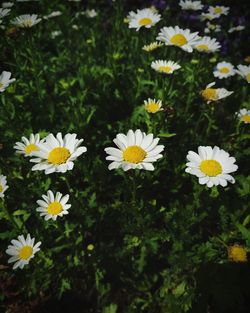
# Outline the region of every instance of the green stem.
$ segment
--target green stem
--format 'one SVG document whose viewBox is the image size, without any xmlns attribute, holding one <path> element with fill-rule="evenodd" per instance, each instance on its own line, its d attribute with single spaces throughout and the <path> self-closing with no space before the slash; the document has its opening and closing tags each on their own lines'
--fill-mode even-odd
<svg viewBox="0 0 250 313">
<path fill-rule="evenodd" d="M 20 229 L 20 228 L 14 219 L 12 214 L 9 211 L 6 205 L 5 204 L 4 199 L 2 199 L 1 204 L 2 202 L 2 207 L 3 211 L 5 214 L 7 220 L 11 223 L 13 227 L 19 231 Z"/>
</svg>

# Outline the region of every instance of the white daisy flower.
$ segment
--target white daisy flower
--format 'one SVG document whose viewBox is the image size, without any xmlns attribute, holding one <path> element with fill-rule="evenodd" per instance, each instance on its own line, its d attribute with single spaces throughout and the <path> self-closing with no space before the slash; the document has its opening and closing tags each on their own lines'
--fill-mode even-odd
<svg viewBox="0 0 250 313">
<path fill-rule="evenodd" d="M 80 146 L 84 139 L 76 139 L 77 134 L 68 134 L 63 138 L 60 132 L 56 134 L 56 138 L 53 134 L 49 134 L 45 139 L 45 142 L 39 144 L 38 146 L 40 150 L 33 152 L 36 157 L 35 159 L 31 159 L 30 162 L 38 163 L 32 167 L 32 171 L 39 170 L 45 170 L 45 174 L 49 174 L 55 172 L 59 172 L 64 173 L 68 170 L 72 170 L 74 165 L 73 161 L 82 154 L 88 150 L 85 146 Z"/>
<path fill-rule="evenodd" d="M 221 30 L 221 25 L 210 23 L 208 20 L 206 23 L 206 26 L 204 30 L 205 33 L 210 33 L 211 31 L 214 32 L 220 32 Z"/>
<path fill-rule="evenodd" d="M 237 66 L 237 68 L 236 73 L 243 77 L 245 79 L 246 79 L 249 84 L 250 82 L 250 65 L 246 66 L 241 64 Z"/>
<path fill-rule="evenodd" d="M 97 16 L 98 15 L 96 11 L 93 9 L 89 10 L 91 9 L 87 9 L 85 12 L 85 15 L 89 18 L 93 18 Z"/>
<path fill-rule="evenodd" d="M 59 30 L 57 31 L 52 31 L 51 34 L 51 38 L 54 39 L 62 34 L 63 33 Z"/>
<path fill-rule="evenodd" d="M 128 131 L 127 135 L 123 134 L 117 134 L 116 138 L 113 140 L 119 149 L 111 147 L 105 148 L 106 153 L 110 155 L 105 159 L 113 162 L 108 166 L 109 170 L 121 168 L 125 171 L 132 169 L 143 169 L 153 171 L 154 167 L 152 163 L 155 162 L 163 156 L 160 154 L 164 149 L 164 145 L 157 145 L 159 141 L 159 138 L 153 138 L 153 134 L 149 134 L 147 135 L 143 132 L 138 129 L 136 131 L 130 130 Z"/>
<path fill-rule="evenodd" d="M 71 206 L 72 205 L 67 203 L 69 199 L 69 195 L 67 193 L 64 197 L 61 192 L 57 192 L 55 196 L 52 191 L 48 189 L 47 193 L 47 197 L 46 195 L 42 195 L 43 200 L 38 200 L 37 203 L 40 206 L 35 211 L 40 212 L 40 216 L 44 216 L 44 218 L 46 221 L 50 219 L 56 220 L 58 216 L 62 217 L 64 215 L 69 214 L 68 210 Z"/>
<path fill-rule="evenodd" d="M 191 33 L 189 29 L 182 29 L 178 26 L 174 26 L 176 27 L 163 27 L 160 31 L 156 39 L 160 41 L 165 43 L 165 45 L 175 46 L 179 47 L 185 51 L 190 52 L 194 51 L 193 50 L 193 46 L 200 37 L 198 36 L 198 32 Z"/>
<path fill-rule="evenodd" d="M 206 89 L 202 90 L 201 94 L 204 99 L 208 103 L 212 102 L 217 101 L 226 97 L 227 97 L 233 93 L 233 91 L 229 91 L 224 88 L 210 88 L 215 85 L 215 82 L 212 82 L 206 86 Z"/>
<path fill-rule="evenodd" d="M 157 61 L 153 61 L 151 64 L 151 68 L 152 68 L 157 71 L 163 73 L 167 74 L 171 74 L 176 70 L 180 69 L 181 67 L 180 65 L 172 61 L 158 60 Z"/>
<path fill-rule="evenodd" d="M 29 15 L 31 14 L 23 14 L 25 15 L 21 15 L 12 20 L 11 23 L 18 27 L 23 28 L 30 28 L 35 25 L 39 23 L 42 19 L 40 18 L 35 14 Z"/>
<path fill-rule="evenodd" d="M 0 198 L 4 198 L 4 192 L 10 187 L 7 185 L 7 181 L 6 176 L 2 175 L 0 175 Z"/>
<path fill-rule="evenodd" d="M 2 8 L 10 8 L 15 4 L 12 2 L 3 2 L 2 4 Z"/>
<path fill-rule="evenodd" d="M 213 74 L 214 76 L 219 78 L 220 79 L 227 78 L 231 76 L 235 75 L 235 71 L 234 67 L 231 63 L 223 61 L 224 62 L 219 62 L 216 66 L 214 72 L 213 70 Z"/>
<path fill-rule="evenodd" d="M 7 263 L 11 263 L 15 262 L 13 269 L 20 267 L 22 270 L 24 266 L 27 265 L 34 256 L 40 249 L 39 246 L 41 245 L 41 241 L 37 242 L 34 246 L 35 240 L 35 238 L 31 238 L 30 234 L 28 234 L 26 240 L 23 235 L 18 236 L 18 240 L 15 239 L 11 240 L 12 245 L 9 245 L 6 251 L 7 254 L 11 256 Z"/>
<path fill-rule="evenodd" d="M 14 146 L 14 149 L 18 150 L 15 152 L 22 154 L 24 154 L 25 157 L 31 157 L 35 151 L 39 151 L 39 144 L 45 141 L 44 140 L 40 140 L 40 135 L 38 134 L 31 134 L 28 140 L 25 136 L 24 138 L 24 136 L 21 138 L 23 142 L 16 142 Z"/>
<path fill-rule="evenodd" d="M 238 112 L 236 113 L 239 119 L 246 124 L 249 124 L 250 122 L 250 110 L 249 110 L 245 108 L 242 109 Z"/>
<path fill-rule="evenodd" d="M 14 78 L 10 79 L 11 75 L 11 72 L 5 71 L 3 71 L 0 76 L 0 92 L 2 92 L 8 87 L 10 83 L 14 82 L 16 79 Z"/>
<path fill-rule="evenodd" d="M 203 3 L 202 5 L 201 1 L 195 1 L 185 0 L 181 0 L 179 3 L 180 7 L 181 5 L 182 10 L 195 10 L 193 11 L 202 10 L 203 8 Z"/>
<path fill-rule="evenodd" d="M 235 31 L 240 31 L 245 29 L 245 26 L 242 25 L 238 25 L 240 26 L 232 27 L 227 31 L 230 33 L 237 32 Z"/>
<path fill-rule="evenodd" d="M 149 113 L 155 113 L 159 111 L 162 111 L 163 110 L 162 106 L 162 102 L 161 100 L 157 100 L 149 98 L 148 100 L 144 100 L 144 104 L 145 110 Z"/>
<path fill-rule="evenodd" d="M 223 15 L 227 15 L 229 12 L 230 7 L 229 9 L 229 7 L 221 6 L 209 6 L 208 11 L 208 13 L 213 14 Z"/>
<path fill-rule="evenodd" d="M 156 42 L 151 43 L 148 45 L 144 45 L 142 48 L 142 50 L 149 52 L 150 52 L 164 45 L 163 44 L 163 43 L 158 42 L 154 41 Z"/>
<path fill-rule="evenodd" d="M 62 14 L 62 12 L 60 11 L 54 11 L 49 14 L 44 16 L 43 15 L 43 19 L 47 19 L 45 20 L 59 16 L 63 15 Z"/>
<path fill-rule="evenodd" d="M 220 43 L 214 38 L 208 37 L 209 36 L 205 36 L 195 43 L 194 48 L 200 52 L 211 53 L 209 52 L 214 52 L 218 51 L 221 47 Z"/>
<path fill-rule="evenodd" d="M 128 16 L 129 24 L 129 28 L 136 28 L 136 32 L 137 30 L 138 32 L 141 27 L 150 28 L 160 21 L 161 19 L 161 15 L 158 14 L 153 12 L 151 9 L 143 9 L 141 10 L 137 10 L 137 12 L 130 12 Z"/>
<path fill-rule="evenodd" d="M 186 172 L 196 176 L 199 178 L 199 184 L 205 184 L 209 187 L 220 185 L 226 187 L 228 182 L 235 183 L 235 180 L 229 173 L 235 172 L 239 167 L 233 163 L 236 161 L 234 157 L 230 157 L 228 153 L 222 149 L 221 149 L 216 146 L 213 148 L 210 146 L 198 146 L 198 154 L 192 151 L 189 151 L 187 157 L 188 163 L 186 163 L 187 168 L 185 170 Z"/>
<path fill-rule="evenodd" d="M 0 19 L 1 19 L 6 16 L 9 15 L 9 14 L 11 10 L 10 9 L 0 8 Z"/>
<path fill-rule="evenodd" d="M 206 20 L 211 20 L 216 19 L 220 17 L 220 14 L 208 13 L 203 13 L 205 12 L 201 13 L 200 19 L 203 21 Z"/>
</svg>

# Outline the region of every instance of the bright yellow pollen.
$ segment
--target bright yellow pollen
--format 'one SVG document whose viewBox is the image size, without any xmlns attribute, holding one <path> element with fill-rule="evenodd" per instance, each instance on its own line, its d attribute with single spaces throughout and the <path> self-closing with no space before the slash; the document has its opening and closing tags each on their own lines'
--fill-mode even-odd
<svg viewBox="0 0 250 313">
<path fill-rule="evenodd" d="M 172 71 L 172 67 L 168 66 L 161 66 L 160 65 L 159 70 L 166 73 L 170 73 Z"/>
<path fill-rule="evenodd" d="M 19 258 L 25 260 L 29 259 L 31 256 L 33 252 L 33 248 L 30 246 L 26 246 L 28 245 L 24 246 L 20 249 L 19 254 Z"/>
<path fill-rule="evenodd" d="M 199 167 L 202 172 L 208 176 L 213 177 L 214 177 L 222 173 L 222 168 L 220 163 L 214 160 L 205 160 L 203 161 L 202 161 Z"/>
<path fill-rule="evenodd" d="M 173 36 L 170 40 L 170 41 L 173 45 L 182 46 L 186 44 L 187 42 L 187 41 L 184 35 L 180 34 L 177 34 Z"/>
<path fill-rule="evenodd" d="M 0 185 L 0 193 L 4 192 L 3 191 L 3 187 L 4 186 Z"/>
<path fill-rule="evenodd" d="M 92 251 L 94 249 L 94 245 L 93 244 L 89 244 L 87 247 L 88 252 L 89 251 Z"/>
<path fill-rule="evenodd" d="M 123 151 L 123 159 L 128 162 L 136 164 L 142 162 L 146 156 L 146 151 L 140 147 L 135 145 L 134 146 L 130 146 Z"/>
<path fill-rule="evenodd" d="M 235 244 L 233 245 L 228 247 L 228 257 L 231 261 L 236 262 L 247 262 L 247 253 L 245 247 Z"/>
<path fill-rule="evenodd" d="M 29 154 L 35 151 L 39 151 L 39 148 L 34 144 L 30 144 L 26 146 L 25 149 L 26 154 Z"/>
<path fill-rule="evenodd" d="M 247 82 L 250 83 L 250 73 L 246 75 Z"/>
<path fill-rule="evenodd" d="M 33 23 L 34 22 L 30 19 L 28 19 L 24 21 L 23 24 L 24 27 L 32 27 Z"/>
<path fill-rule="evenodd" d="M 218 14 L 222 13 L 222 9 L 218 7 L 216 8 L 214 8 L 214 12 L 217 14 Z"/>
<path fill-rule="evenodd" d="M 152 20 L 149 18 L 143 18 L 139 21 L 139 25 L 144 26 L 152 24 Z"/>
<path fill-rule="evenodd" d="M 154 113 L 158 112 L 160 108 L 159 104 L 155 103 L 156 102 L 152 102 L 145 105 L 145 107 L 146 111 L 150 113 Z"/>
<path fill-rule="evenodd" d="M 217 92 L 216 92 L 217 90 L 213 88 L 207 88 L 201 92 L 202 97 L 206 100 L 213 101 L 217 100 Z"/>
<path fill-rule="evenodd" d="M 197 45 L 196 48 L 200 50 L 207 51 L 209 50 L 207 49 L 209 49 L 207 45 L 203 44 L 199 45 Z"/>
<path fill-rule="evenodd" d="M 219 70 L 221 73 L 225 73 L 226 74 L 230 72 L 229 68 L 225 67 L 224 67 Z"/>
<path fill-rule="evenodd" d="M 47 210 L 48 214 L 55 215 L 57 215 L 63 211 L 63 207 L 62 207 L 61 203 L 56 201 L 57 202 L 53 202 L 48 205 Z"/>
<path fill-rule="evenodd" d="M 246 115 L 241 116 L 242 121 L 247 122 L 245 123 L 250 123 L 250 115 L 244 114 Z"/>
<path fill-rule="evenodd" d="M 55 148 L 49 153 L 48 158 L 48 162 L 53 164 L 56 165 L 62 164 L 66 162 L 70 156 L 71 155 L 69 150 L 66 148 L 62 147 L 59 147 Z"/>
</svg>

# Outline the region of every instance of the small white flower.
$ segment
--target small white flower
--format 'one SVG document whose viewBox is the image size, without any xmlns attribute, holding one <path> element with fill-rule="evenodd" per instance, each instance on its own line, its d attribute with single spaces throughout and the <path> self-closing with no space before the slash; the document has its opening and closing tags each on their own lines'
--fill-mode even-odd
<svg viewBox="0 0 250 313">
<path fill-rule="evenodd" d="M 31 157 L 35 151 L 39 151 L 39 144 L 43 142 L 45 140 L 40 140 L 40 135 L 38 134 L 30 134 L 30 138 L 28 139 L 25 137 L 24 136 L 21 138 L 23 142 L 16 142 L 14 146 L 14 149 L 18 150 L 15 152 L 22 154 L 24 154 L 25 157 Z"/>
<path fill-rule="evenodd" d="M 60 31 L 52 31 L 51 34 L 51 38 L 54 39 L 62 34 L 62 32 Z"/>
<path fill-rule="evenodd" d="M 163 27 L 160 31 L 156 39 L 162 42 L 166 45 L 175 46 L 179 47 L 185 51 L 189 52 L 189 53 L 193 51 L 193 45 L 201 38 L 198 36 L 198 32 L 191 33 L 189 29 L 182 29 L 178 26 L 174 26 L 176 27 Z"/>
<path fill-rule="evenodd" d="M 10 8 L 15 4 L 12 2 L 3 2 L 2 4 L 2 8 Z"/>
<path fill-rule="evenodd" d="M 211 20 L 216 19 L 220 17 L 220 14 L 206 13 L 203 12 L 200 17 L 200 18 L 202 21 L 207 20 Z"/>
<path fill-rule="evenodd" d="M 52 191 L 48 189 L 47 195 L 42 195 L 43 200 L 38 200 L 37 203 L 40 206 L 35 211 L 40 212 L 40 216 L 44 216 L 44 218 L 46 221 L 50 219 L 54 220 L 55 221 L 56 220 L 58 216 L 63 217 L 61 216 L 66 215 L 69 213 L 68 211 L 71 206 L 72 205 L 67 203 L 69 199 L 69 195 L 67 193 L 64 197 L 60 192 L 57 192 L 55 196 Z"/>
<path fill-rule="evenodd" d="M 12 20 L 11 23 L 17 26 L 17 27 L 24 28 L 30 28 L 35 25 L 39 23 L 42 19 L 40 18 L 35 14 L 29 15 L 31 14 L 23 14 L 25 15 L 21 15 Z"/>
<path fill-rule="evenodd" d="M 209 36 L 205 36 L 198 40 L 194 46 L 194 48 L 200 52 L 202 52 L 209 53 L 218 51 L 221 47 L 220 43 L 214 38 L 208 37 Z"/>
<path fill-rule="evenodd" d="M 161 15 L 158 14 L 153 12 L 151 9 L 144 9 L 140 10 L 137 10 L 137 12 L 133 12 L 131 11 L 128 16 L 129 26 L 129 28 L 136 28 L 136 32 L 137 30 L 138 32 L 141 27 L 150 28 L 160 21 L 161 19 Z"/>
<path fill-rule="evenodd" d="M 96 11 L 93 9 L 89 10 L 88 8 L 85 12 L 85 15 L 89 18 L 93 18 L 97 16 L 98 15 Z"/>
<path fill-rule="evenodd" d="M 5 71 L 3 71 L 0 76 L 0 92 L 2 92 L 8 87 L 10 83 L 14 82 L 16 79 L 14 78 L 10 79 L 11 75 L 11 72 Z"/>
<path fill-rule="evenodd" d="M 193 11 L 202 10 L 203 8 L 203 3 L 202 5 L 201 1 L 195 1 L 185 0 L 181 0 L 179 3 L 180 7 L 181 5 L 182 10 L 195 10 Z"/>
<path fill-rule="evenodd" d="M 30 234 L 28 234 L 26 240 L 23 235 L 18 236 L 18 240 L 15 239 L 11 240 L 12 245 L 9 245 L 6 251 L 7 254 L 11 256 L 7 263 L 11 263 L 15 262 L 13 269 L 20 267 L 22 270 L 25 265 L 27 265 L 34 256 L 36 252 L 40 250 L 39 246 L 41 245 L 41 242 L 37 242 L 34 246 L 35 240 L 35 238 L 31 238 Z"/>
<path fill-rule="evenodd" d="M 159 141 L 159 138 L 153 138 L 153 134 L 149 134 L 147 135 L 143 132 L 138 129 L 134 132 L 133 130 L 129 130 L 127 135 L 123 134 L 117 134 L 116 138 L 113 140 L 116 145 L 119 149 L 111 147 L 105 148 L 105 152 L 110 155 L 105 159 L 113 162 L 108 166 L 109 170 L 121 168 L 125 171 L 132 169 L 143 169 L 153 171 L 154 167 L 152 163 L 155 162 L 163 156 L 160 154 L 164 149 L 164 145 L 157 145 Z"/>
<path fill-rule="evenodd" d="M 240 31 L 245 29 L 245 26 L 242 25 L 238 25 L 240 26 L 232 27 L 227 31 L 230 33 L 237 32 L 235 31 Z"/>
<path fill-rule="evenodd" d="M 60 11 L 54 11 L 48 15 L 42 17 L 47 20 L 48 19 L 59 16 L 63 15 L 62 14 L 62 12 Z"/>
<path fill-rule="evenodd" d="M 74 162 L 80 155 L 87 151 L 87 148 L 83 146 L 80 147 L 80 145 L 83 141 L 83 139 L 76 139 L 77 134 L 67 134 L 63 139 L 60 131 L 56 136 L 56 137 L 52 134 L 50 134 L 46 137 L 44 142 L 38 144 L 39 151 L 34 151 L 33 154 L 36 158 L 30 160 L 31 162 L 38 163 L 32 167 L 32 171 L 39 170 L 44 170 L 46 174 L 50 174 L 54 172 L 59 172 L 64 173 L 69 170 L 72 170 L 74 166 Z"/>
<path fill-rule="evenodd" d="M 211 31 L 214 32 L 220 32 L 221 30 L 221 25 L 210 23 L 208 20 L 206 23 L 206 28 L 204 30 L 205 33 L 210 33 Z"/>
<path fill-rule="evenodd" d="M 148 44 L 150 45 L 144 45 L 142 48 L 142 50 L 149 52 L 150 52 L 158 48 L 163 46 L 163 43 L 157 42 L 153 42 L 153 43 Z"/>
<path fill-rule="evenodd" d="M 235 71 L 234 67 L 231 63 L 227 62 L 221 62 L 217 64 L 213 73 L 214 76 L 219 78 L 220 79 L 227 78 L 231 76 L 235 75 Z"/>
<path fill-rule="evenodd" d="M 242 109 L 238 112 L 236 112 L 237 117 L 241 120 L 240 121 L 244 122 L 246 124 L 250 124 L 250 110 L 249 110 L 245 108 Z"/>
<path fill-rule="evenodd" d="M 212 102 L 217 101 L 226 97 L 227 97 L 233 93 L 233 91 L 228 91 L 227 89 L 223 88 L 210 88 L 215 85 L 215 82 L 212 82 L 206 86 L 206 89 L 202 90 L 201 94 L 204 99 L 208 103 Z"/>
<path fill-rule="evenodd" d="M 246 79 L 249 84 L 250 82 L 250 65 L 246 66 L 241 64 L 237 66 L 237 68 L 236 73 L 243 77 L 245 79 Z"/>
<path fill-rule="evenodd" d="M 162 106 L 162 102 L 161 100 L 157 100 L 149 98 L 148 100 L 144 100 L 144 104 L 145 110 L 149 113 L 155 113 L 159 111 L 162 111 L 163 110 Z"/>
<path fill-rule="evenodd" d="M 208 11 L 208 13 L 213 14 L 223 15 L 227 15 L 229 12 L 230 7 L 229 9 L 229 7 L 221 6 L 209 6 Z"/>
<path fill-rule="evenodd" d="M 151 67 L 158 72 L 166 74 L 171 74 L 176 70 L 180 69 L 181 67 L 180 65 L 172 61 L 158 60 L 151 62 Z"/>
<path fill-rule="evenodd" d="M 4 192 L 10 187 L 7 185 L 7 181 L 6 176 L 2 175 L 0 175 L 0 198 L 4 198 Z"/>
<path fill-rule="evenodd" d="M 9 14 L 11 10 L 10 9 L 0 8 L 0 19 L 1 19 L 6 16 L 9 15 Z"/>
<path fill-rule="evenodd" d="M 74 24 L 72 25 L 72 29 L 76 30 L 80 30 L 79 29 L 78 25 Z"/>
<path fill-rule="evenodd" d="M 221 149 L 216 146 L 213 148 L 209 146 L 198 146 L 198 154 L 192 151 L 189 151 L 187 157 L 188 163 L 186 163 L 187 168 L 185 170 L 186 172 L 196 176 L 199 178 L 199 184 L 205 184 L 209 187 L 220 185 L 226 187 L 228 182 L 235 183 L 235 180 L 229 173 L 235 172 L 239 167 L 235 164 L 235 157 L 230 157 L 228 153 L 222 149 Z"/>
</svg>

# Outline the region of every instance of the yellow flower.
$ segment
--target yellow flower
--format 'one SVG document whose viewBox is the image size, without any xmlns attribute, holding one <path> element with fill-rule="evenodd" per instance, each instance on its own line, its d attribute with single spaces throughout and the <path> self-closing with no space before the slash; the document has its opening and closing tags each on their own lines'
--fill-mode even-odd
<svg viewBox="0 0 250 313">
<path fill-rule="evenodd" d="M 235 262 L 247 262 L 247 252 L 245 247 L 243 246 L 237 245 L 239 244 L 235 244 L 233 245 L 228 247 L 228 257 L 230 261 Z"/>
<path fill-rule="evenodd" d="M 89 251 L 93 251 L 94 249 L 94 245 L 93 244 L 89 244 L 87 247 L 88 252 Z"/>
</svg>

